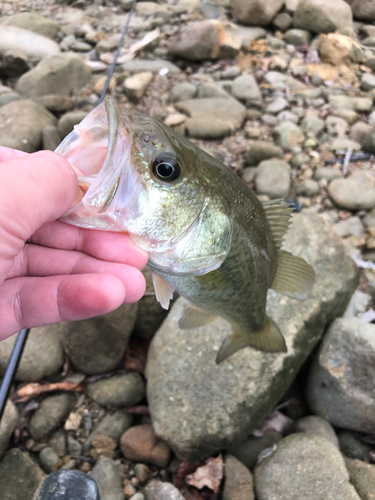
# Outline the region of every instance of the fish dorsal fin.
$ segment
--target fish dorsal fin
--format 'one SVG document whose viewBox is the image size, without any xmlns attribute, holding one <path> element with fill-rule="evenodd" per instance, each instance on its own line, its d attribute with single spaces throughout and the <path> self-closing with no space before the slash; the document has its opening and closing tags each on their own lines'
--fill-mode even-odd
<svg viewBox="0 0 375 500">
<path fill-rule="evenodd" d="M 216 357 L 216 364 L 220 363 L 239 350 L 247 346 L 249 346 L 259 350 L 270 352 L 287 352 L 285 341 L 278 327 L 271 318 L 268 318 L 264 326 L 258 331 L 247 333 L 239 333 L 234 330 L 231 334 L 229 334 L 223 342 Z"/>
<path fill-rule="evenodd" d="M 179 320 L 178 325 L 181 330 L 186 330 L 198 328 L 208 324 L 215 320 L 218 317 L 190 303 L 183 311 L 181 318 Z"/>
<path fill-rule="evenodd" d="M 280 249 L 282 244 L 283 238 L 290 224 L 290 216 L 294 209 L 294 207 L 289 203 L 279 199 L 266 202 L 263 202 L 263 208 L 269 224 L 273 237 L 276 246 L 278 250 Z"/>
<path fill-rule="evenodd" d="M 275 277 L 272 283 L 271 288 L 277 292 L 298 300 L 304 300 L 310 292 L 315 280 L 315 274 L 313 269 L 304 259 L 294 256 L 288 252 L 281 250 L 278 253 L 278 265 Z"/>
<path fill-rule="evenodd" d="M 168 310 L 170 301 L 173 297 L 173 293 L 174 291 L 170 284 L 159 275 L 152 271 L 153 286 L 155 291 L 156 297 L 158 301 L 164 309 Z"/>
</svg>

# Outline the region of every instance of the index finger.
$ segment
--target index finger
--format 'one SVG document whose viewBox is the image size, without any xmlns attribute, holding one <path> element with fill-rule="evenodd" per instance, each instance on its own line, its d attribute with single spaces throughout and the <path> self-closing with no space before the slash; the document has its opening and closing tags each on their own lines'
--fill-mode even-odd
<svg viewBox="0 0 375 500">
<path fill-rule="evenodd" d="M 22 157 L 27 155 L 29 154 L 19 150 L 18 150 L 1 146 L 0 147 L 0 163 L 3 162 L 14 159 Z"/>
</svg>

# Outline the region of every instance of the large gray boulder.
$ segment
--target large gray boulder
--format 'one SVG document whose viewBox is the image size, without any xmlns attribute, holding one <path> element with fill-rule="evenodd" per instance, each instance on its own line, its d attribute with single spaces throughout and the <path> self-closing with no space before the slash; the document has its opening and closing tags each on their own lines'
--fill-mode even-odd
<svg viewBox="0 0 375 500">
<path fill-rule="evenodd" d="M 295 28 L 303 29 L 315 33 L 329 33 L 337 30 L 352 29 L 353 27 L 352 12 L 350 6 L 343 0 L 301 0 L 299 3 L 294 15 L 293 22 Z"/>
<path fill-rule="evenodd" d="M 59 45 L 48 37 L 40 35 L 31 31 L 13 26 L 9 26 L 2 24 L 0 26 L 0 55 L 3 55 L 9 51 L 18 50 L 25 54 L 30 61 L 39 61 L 43 58 L 59 53 L 60 51 Z"/>
<path fill-rule="evenodd" d="M 338 319 L 331 325 L 314 360 L 309 377 L 306 393 L 309 404 L 315 413 L 325 418 L 335 425 L 341 427 L 375 434 L 375 394 L 373 384 L 375 376 L 375 326 L 364 322 L 359 319 L 347 317 Z"/>
<path fill-rule="evenodd" d="M 274 19 L 284 3 L 284 0 L 231 0 L 230 3 L 236 18 L 239 22 L 246 25 L 265 26 L 269 24 Z"/>
<path fill-rule="evenodd" d="M 247 348 L 241 350 L 219 365 L 215 363 L 216 354 L 223 340 L 231 331 L 230 325 L 220 318 L 205 327 L 189 331 L 180 331 L 177 325 L 187 301 L 179 298 L 153 340 L 149 351 L 146 373 L 148 381 L 148 398 L 153 424 L 157 435 L 171 446 L 178 456 L 187 461 L 200 460 L 248 436 L 283 396 L 302 364 L 315 347 L 328 324 L 343 313 L 357 285 L 357 269 L 338 237 L 333 234 L 320 217 L 311 214 L 294 216 L 294 222 L 286 237 L 285 249 L 303 257 L 315 268 L 316 282 L 309 298 L 301 303 L 270 291 L 267 310 L 284 334 L 288 350 L 287 354 L 270 354 Z"/>
<path fill-rule="evenodd" d="M 372 0 L 354 0 L 351 6 L 353 13 L 354 17 L 361 20 L 366 21 L 375 21 L 375 2 Z"/>
<path fill-rule="evenodd" d="M 0 108 L 0 145 L 3 146 L 20 150 L 30 153 L 37 151 L 41 148 L 42 140 L 42 134 L 45 127 L 56 125 L 56 118 L 41 105 L 30 100 L 23 100 L 23 99 L 8 103 Z"/>
<path fill-rule="evenodd" d="M 255 487 L 258 500 L 316 500 L 320 499 L 329 500 L 361 500 L 349 480 L 349 475 L 343 458 L 338 449 L 331 442 L 319 436 L 310 435 L 301 433 L 287 437 L 278 443 L 276 451 L 262 461 L 255 471 Z"/>
<path fill-rule="evenodd" d="M 84 87 L 91 80 L 91 71 L 82 58 L 76 54 L 71 52 L 67 52 L 47 57 L 45 57 L 37 66 L 26 73 L 19 79 L 16 87 L 18 92 L 22 95 L 31 98 L 39 97 L 44 95 L 57 94 L 67 96 L 71 94 L 73 90 Z"/>
</svg>

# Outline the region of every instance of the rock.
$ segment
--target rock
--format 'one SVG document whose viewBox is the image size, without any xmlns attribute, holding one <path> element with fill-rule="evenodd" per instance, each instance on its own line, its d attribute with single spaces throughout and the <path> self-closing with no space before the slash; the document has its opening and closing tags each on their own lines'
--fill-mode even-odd
<svg viewBox="0 0 375 500">
<path fill-rule="evenodd" d="M 332 226 L 332 228 L 338 236 L 342 238 L 353 235 L 363 237 L 365 234 L 362 222 L 358 217 L 349 217 L 348 219 L 342 220 Z"/>
<path fill-rule="evenodd" d="M 101 405 L 106 406 L 116 406 L 120 407 L 127 406 L 133 406 L 141 402 L 145 394 L 145 385 L 140 373 L 126 373 L 124 374 L 116 375 L 109 378 L 105 378 L 92 382 L 87 385 L 87 392 L 89 396 Z"/>
<path fill-rule="evenodd" d="M 359 44 L 347 36 L 337 33 L 331 33 L 329 34 L 320 36 L 318 49 L 321 58 L 324 63 L 332 64 L 336 66 L 344 65 L 348 65 L 352 63 L 360 63 L 364 61 L 364 57 L 363 52 Z"/>
<path fill-rule="evenodd" d="M 64 457 L 66 455 L 67 439 L 66 434 L 63 428 L 60 428 L 53 433 L 48 441 L 48 446 L 52 448 L 57 454 L 60 458 Z"/>
<path fill-rule="evenodd" d="M 370 153 L 375 153 L 375 126 L 372 126 L 372 129 L 368 131 L 367 137 L 364 143 L 363 142 L 363 147 L 364 151 L 366 151 Z M 0 115 L 1 113 L 1 108 L 0 110 Z M 1 124 L 0 126 L 1 128 Z"/>
<path fill-rule="evenodd" d="M 331 325 L 313 362 L 308 381 L 307 396 L 310 406 L 316 414 L 328 419 L 332 424 L 348 429 L 371 433 L 375 431 L 375 424 L 372 417 L 375 404 L 371 383 L 371 374 L 374 369 L 375 326 L 364 322 L 356 318 L 345 317 L 337 320 Z"/>
<path fill-rule="evenodd" d="M 277 114 L 289 107 L 289 104 L 285 99 L 280 97 L 281 98 L 277 98 L 274 100 L 266 107 L 265 112 L 268 113 L 273 114 Z"/>
<path fill-rule="evenodd" d="M 258 437 L 254 436 L 250 436 L 248 439 L 237 442 L 227 450 L 250 469 L 253 470 L 261 453 L 268 448 L 272 448 L 284 437 L 281 433 L 272 428 L 266 430 L 263 435 Z"/>
<path fill-rule="evenodd" d="M 287 197 L 290 187 L 290 174 L 291 170 L 289 164 L 282 160 L 276 159 L 271 159 L 269 160 L 265 160 L 259 164 L 255 179 L 256 191 L 260 194 L 265 194 L 274 199 L 283 198 Z"/>
<path fill-rule="evenodd" d="M 1 500 L 31 499 L 34 493 L 37 489 L 40 483 L 46 477 L 42 470 L 37 465 L 28 455 L 17 448 L 11 448 L 5 455 L 0 463 L 0 482 Z"/>
<path fill-rule="evenodd" d="M 320 167 L 322 168 L 318 168 L 315 172 L 315 178 L 318 180 L 325 179 L 329 184 L 332 180 L 336 179 L 340 179 L 344 177 L 341 171 L 330 167 Z"/>
<path fill-rule="evenodd" d="M 171 73 L 179 73 L 181 70 L 175 65 L 169 61 L 161 59 L 154 59 L 150 60 L 140 59 L 133 59 L 126 62 L 121 66 L 122 70 L 131 74 L 149 71 L 156 74 L 165 69 L 166 69 Z"/>
<path fill-rule="evenodd" d="M 137 312 L 137 304 L 125 304 L 116 310 L 108 314 L 88 320 L 82 321 L 64 323 L 60 326 L 62 334 L 63 344 L 65 350 L 77 369 L 87 374 L 95 374 L 108 372 L 116 369 L 123 358 L 129 338 L 135 323 Z"/>
<path fill-rule="evenodd" d="M 350 480 L 362 500 L 374 500 L 375 494 L 375 465 L 364 463 L 363 461 L 354 459 L 350 459 L 346 458 L 345 461 L 346 467 L 349 473 Z"/>
<path fill-rule="evenodd" d="M 320 190 L 318 182 L 315 181 L 311 179 L 304 179 L 297 187 L 297 194 L 301 196 L 305 196 L 309 198 L 313 198 L 319 194 Z"/>
<path fill-rule="evenodd" d="M 45 378 L 58 371 L 63 366 L 63 350 L 59 330 L 55 328 L 55 324 L 50 326 L 32 329 L 29 335 L 16 376 L 16 380 L 28 382 L 37 381 Z M 11 336 L 0 343 L 0 375 L 4 375 L 12 351 L 16 340 L 16 336 Z"/>
<path fill-rule="evenodd" d="M 171 91 L 169 95 L 169 100 L 173 103 L 186 100 L 193 99 L 197 92 L 197 87 L 189 82 L 183 82 L 174 86 Z"/>
<path fill-rule="evenodd" d="M 364 443 L 359 439 L 351 432 L 347 431 L 344 431 L 339 433 L 338 437 L 339 441 L 340 451 L 346 456 L 353 459 L 358 459 L 363 460 L 368 457 L 368 454 L 372 447 Z"/>
<path fill-rule="evenodd" d="M 368 113 L 372 111 L 373 104 L 371 99 L 363 97 L 350 97 L 342 95 L 329 95 L 328 99 L 334 110 L 343 108 L 360 112 Z"/>
<path fill-rule="evenodd" d="M 329 3 L 324 0 L 300 0 L 294 14 L 293 23 L 295 28 L 304 29 L 313 33 L 328 33 L 345 29 L 353 29 L 352 13 L 349 5 L 343 0 L 331 0 Z"/>
<path fill-rule="evenodd" d="M 138 102 L 142 98 L 145 93 L 146 89 L 153 79 L 153 73 L 149 71 L 145 72 L 137 73 L 127 78 L 124 83 L 123 88 L 127 96 L 133 101 Z"/>
<path fill-rule="evenodd" d="M 198 99 L 183 101 L 176 103 L 176 108 L 181 111 L 191 116 L 184 124 L 189 134 L 194 137 L 205 139 L 211 139 L 220 138 L 229 135 L 233 132 L 241 127 L 246 115 L 246 110 L 244 106 L 234 99 L 230 98 L 223 99 L 217 98 L 208 98 L 206 99 Z"/>
<path fill-rule="evenodd" d="M 361 20 L 368 21 L 375 21 L 375 6 L 372 0 L 354 0 L 351 6 L 353 13 L 354 17 Z"/>
<path fill-rule="evenodd" d="M 339 117 L 335 116 L 328 116 L 325 122 L 325 126 L 327 131 L 331 136 L 336 137 L 340 137 L 345 136 L 346 133 L 348 129 L 348 123 L 343 119 Z"/>
<path fill-rule="evenodd" d="M 169 57 L 178 57 L 190 60 L 198 60 L 232 58 L 236 56 L 241 46 L 241 40 L 237 26 L 228 22 L 224 23 L 217 20 L 209 19 L 211 20 L 197 21 L 183 28 L 175 35 L 170 38 L 168 50 Z"/>
<path fill-rule="evenodd" d="M 325 126 L 325 125 L 324 121 L 317 117 L 313 115 L 308 115 L 302 120 L 301 125 L 301 130 L 307 135 L 315 137 L 319 135 L 323 130 Z"/>
<path fill-rule="evenodd" d="M 62 137 L 61 136 L 58 128 L 53 126 L 48 126 L 43 129 L 42 136 L 42 145 L 44 150 L 49 150 L 54 151 L 62 141 Z"/>
<path fill-rule="evenodd" d="M 19 413 L 15 405 L 9 400 L 8 400 L 5 407 L 4 413 L 1 419 L 0 424 L 0 460 L 7 448 L 12 434 L 18 422 L 19 418 Z"/>
<path fill-rule="evenodd" d="M 246 25 L 265 26 L 269 24 L 274 19 L 284 3 L 283 0 L 270 0 L 266 2 L 259 0 L 231 0 L 230 2 L 234 15 L 239 22 Z"/>
<path fill-rule="evenodd" d="M 321 338 L 326 327 L 334 318 L 343 314 L 349 301 L 357 286 L 357 271 L 339 238 L 330 231 L 321 217 L 310 214 L 300 214 L 293 217 L 294 222 L 286 235 L 285 249 L 306 259 L 315 268 L 316 282 L 309 298 L 301 303 L 269 291 L 267 311 L 285 335 L 289 354 L 274 354 L 264 353 L 248 348 L 240 350 L 224 363 L 218 366 L 215 362 L 216 353 L 224 339 L 231 330 L 229 324 L 221 319 L 201 328 L 182 333 L 177 326 L 186 304 L 186 299 L 179 298 L 151 343 L 146 370 L 148 402 L 156 434 L 168 443 L 181 459 L 191 461 L 204 459 L 221 449 L 226 449 L 252 432 L 281 398 L 291 383 L 295 374 Z"/>
<path fill-rule="evenodd" d="M 54 95 L 47 95 L 39 97 L 35 99 L 38 103 L 42 105 L 50 111 L 54 113 L 59 113 L 69 111 L 73 108 L 73 102 L 71 98 L 66 96 Z"/>
<path fill-rule="evenodd" d="M 124 500 L 124 494 L 122 488 L 122 480 L 119 465 L 110 458 L 104 457 L 96 463 L 90 474 L 91 478 L 94 479 L 97 484 L 99 491 L 101 500 Z"/>
<path fill-rule="evenodd" d="M 45 397 L 31 418 L 29 424 L 29 430 L 32 438 L 37 441 L 42 439 L 58 427 L 65 419 L 72 409 L 75 402 L 75 398 L 73 394 L 67 393 L 62 393 L 58 394 L 55 394 Z"/>
<path fill-rule="evenodd" d="M 264 76 L 266 82 L 270 84 L 272 88 L 280 90 L 285 90 L 288 86 L 292 91 L 302 90 L 306 88 L 305 84 L 302 83 L 296 79 L 286 74 L 275 71 L 270 71 Z"/>
<path fill-rule="evenodd" d="M 233 96 L 242 101 L 245 102 L 247 107 L 261 107 L 262 103 L 262 98 L 260 90 L 253 76 L 251 75 L 243 75 L 238 77 L 234 80 L 231 92 L 232 92 Z"/>
<path fill-rule="evenodd" d="M 87 474 L 83 472 L 75 470 L 73 471 L 62 468 L 62 469 L 49 475 L 39 487 L 32 500 L 63 500 L 67 499 L 82 500 L 100 500 L 98 488 L 94 480 Z"/>
<path fill-rule="evenodd" d="M 228 454 L 225 458 L 225 481 L 222 500 L 254 500 L 254 493 L 253 478 L 251 473 L 238 459 Z"/>
<path fill-rule="evenodd" d="M 262 141 L 257 141 L 250 144 L 250 149 L 245 156 L 245 160 L 247 164 L 252 165 L 257 165 L 264 160 L 272 158 L 283 158 L 283 153 L 281 149 L 272 142 Z"/>
<path fill-rule="evenodd" d="M 63 139 L 74 129 L 74 126 L 78 124 L 86 117 L 88 113 L 84 111 L 70 111 L 72 112 L 65 113 L 60 119 L 58 123 L 58 129 L 60 134 Z"/>
<path fill-rule="evenodd" d="M 360 144 L 364 144 L 368 143 L 371 139 L 372 130 L 372 126 L 368 124 L 361 122 L 356 122 L 352 127 L 350 134 L 350 139 L 359 143 Z"/>
<path fill-rule="evenodd" d="M 40 149 L 42 141 L 42 133 L 45 127 L 55 125 L 56 121 L 55 117 L 42 106 L 32 101 L 22 100 L 13 101 L 5 105 L 0 108 L 0 145 L 7 147 L 24 151 L 30 153 L 34 152 Z"/>
<path fill-rule="evenodd" d="M 311 158 L 307 155 L 303 153 L 297 153 L 290 161 L 291 165 L 295 168 L 300 168 L 304 165 L 309 165 Z"/>
<path fill-rule="evenodd" d="M 308 415 L 310 416 L 303 417 L 296 421 L 290 429 L 290 433 L 305 433 L 323 437 L 329 441 L 333 444 L 338 448 L 339 446 L 339 442 L 334 430 L 330 423 L 326 420 L 318 416 L 314 415 Z"/>
<path fill-rule="evenodd" d="M 9 78 L 16 78 L 24 73 L 29 70 L 29 65 L 27 60 L 27 56 L 22 52 L 18 50 L 13 49 L 8 51 L 4 54 L 1 66 L 1 72 Z"/>
<path fill-rule="evenodd" d="M 297 46 L 309 45 L 311 42 L 312 37 L 311 35 L 308 31 L 296 29 L 291 29 L 284 34 L 284 39 L 286 43 L 293 45 L 299 47 Z"/>
<path fill-rule="evenodd" d="M 287 31 L 291 26 L 293 21 L 291 17 L 288 13 L 284 12 L 277 15 L 273 22 L 274 26 L 278 29 L 283 32 Z"/>
<path fill-rule="evenodd" d="M 166 482 L 162 482 L 158 480 L 153 480 L 145 487 L 146 500 L 184 500 L 184 498 L 180 492 L 173 484 Z"/>
<path fill-rule="evenodd" d="M 375 89 L 375 75 L 368 73 L 363 73 L 361 79 L 361 89 L 365 91 L 370 91 L 374 89 Z"/>
<path fill-rule="evenodd" d="M 228 98 L 229 94 L 226 92 L 222 86 L 215 83 L 208 83 L 201 85 L 198 89 L 198 93 L 197 98 L 201 99 L 202 98 Z"/>
<path fill-rule="evenodd" d="M 127 431 L 132 424 L 132 415 L 124 413 L 120 411 L 117 411 L 112 414 L 106 414 L 96 427 L 94 429 L 84 443 L 82 449 L 82 453 L 86 455 L 88 454 L 91 448 L 94 439 L 99 436 L 103 436 L 107 437 L 111 439 L 118 445 L 120 441 L 121 436 Z"/>
<path fill-rule="evenodd" d="M 371 210 L 375 205 L 375 188 L 359 182 L 350 178 L 344 179 L 336 179 L 331 182 L 328 187 L 328 191 L 329 195 L 335 204 L 341 208 L 349 210 Z"/>
<path fill-rule="evenodd" d="M 303 133 L 301 129 L 297 125 L 289 121 L 285 121 L 273 129 L 273 136 L 275 141 L 280 147 L 285 148 L 296 146 L 302 144 L 305 138 Z"/>
<path fill-rule="evenodd" d="M 31 31 L 12 26 L 7 26 L 3 24 L 0 24 L 0 55 L 3 55 L 9 51 L 18 50 L 25 54 L 31 62 L 37 62 L 44 58 L 58 54 L 60 51 L 59 45 L 47 37 L 34 33 Z"/>
<path fill-rule="evenodd" d="M 145 500 L 145 498 L 143 494 L 139 492 L 135 493 L 135 494 L 131 496 L 130 500 Z"/>
<path fill-rule="evenodd" d="M 0 107 L 4 106 L 9 103 L 17 100 L 21 100 L 22 98 L 18 93 L 14 92 L 10 92 L 8 93 L 7 93 L 0 95 Z"/>
<path fill-rule="evenodd" d="M 319 436 L 304 434 L 294 434 L 283 439 L 277 446 L 276 451 L 262 461 L 255 471 L 255 486 L 257 498 L 261 500 L 301 500 L 316 500 L 320 498 L 327 500 L 361 500 L 354 488 L 349 481 L 349 476 L 343 459 L 337 448 L 330 442 Z"/>
<path fill-rule="evenodd" d="M 266 37 L 266 32 L 263 28 L 257 27 L 251 27 L 239 26 L 241 42 L 241 49 L 246 52 L 250 50 L 250 44 L 255 40 Z"/>
<path fill-rule="evenodd" d="M 59 458 L 57 454 L 53 449 L 49 447 L 44 447 L 39 454 L 39 462 L 42 469 L 47 473 L 52 473 L 55 469 L 56 471 L 56 466 L 59 462 Z"/>
<path fill-rule="evenodd" d="M 344 314 L 344 317 L 354 317 L 364 313 L 366 310 L 369 303 L 371 299 L 370 295 L 369 295 L 358 290 L 356 290 L 352 297 Z M 364 231 L 362 235 L 364 235 Z M 362 229 L 363 231 L 363 226 Z"/>
<path fill-rule="evenodd" d="M 138 303 L 138 310 L 136 322 L 134 328 L 134 334 L 138 339 L 147 340 L 151 339 L 158 329 L 167 315 L 168 311 L 162 308 L 155 295 L 144 295 Z M 154 291 L 152 279 L 152 271 L 147 267 L 142 271 L 146 280 L 146 292 L 150 293 Z"/>
<path fill-rule="evenodd" d="M 6 17 L 1 20 L 1 25 L 15 26 L 44 36 L 55 40 L 60 30 L 60 26 L 52 20 L 38 14 L 34 12 L 19 12 L 19 13 Z"/>
<path fill-rule="evenodd" d="M 21 77 L 16 85 L 16 89 L 20 94 L 30 98 L 34 98 L 45 95 L 58 94 L 68 96 L 75 90 L 84 87 L 91 79 L 91 71 L 80 56 L 72 52 L 67 52 L 46 57 L 35 67 Z"/>
<path fill-rule="evenodd" d="M 131 427 L 122 436 L 120 444 L 122 453 L 126 459 L 139 462 L 148 462 L 160 467 L 165 467 L 168 465 L 170 457 L 170 450 L 166 443 L 162 441 L 157 437 L 153 428 L 152 424 L 144 424 Z"/>
</svg>

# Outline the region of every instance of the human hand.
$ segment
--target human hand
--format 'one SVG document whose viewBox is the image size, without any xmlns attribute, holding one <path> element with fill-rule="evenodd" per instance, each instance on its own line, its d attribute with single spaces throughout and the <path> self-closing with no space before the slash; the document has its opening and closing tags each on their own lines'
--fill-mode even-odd
<svg viewBox="0 0 375 500">
<path fill-rule="evenodd" d="M 147 264 L 147 254 L 135 246 L 126 234 L 97 231 L 77 228 L 56 220 L 78 202 L 82 196 L 75 173 L 71 165 L 59 155 L 48 151 L 31 154 L 0 147 L 0 341 L 22 329 L 64 321 L 85 319 L 110 312 L 122 304 L 138 301 L 145 291 L 145 280 L 140 270 Z"/>
</svg>

